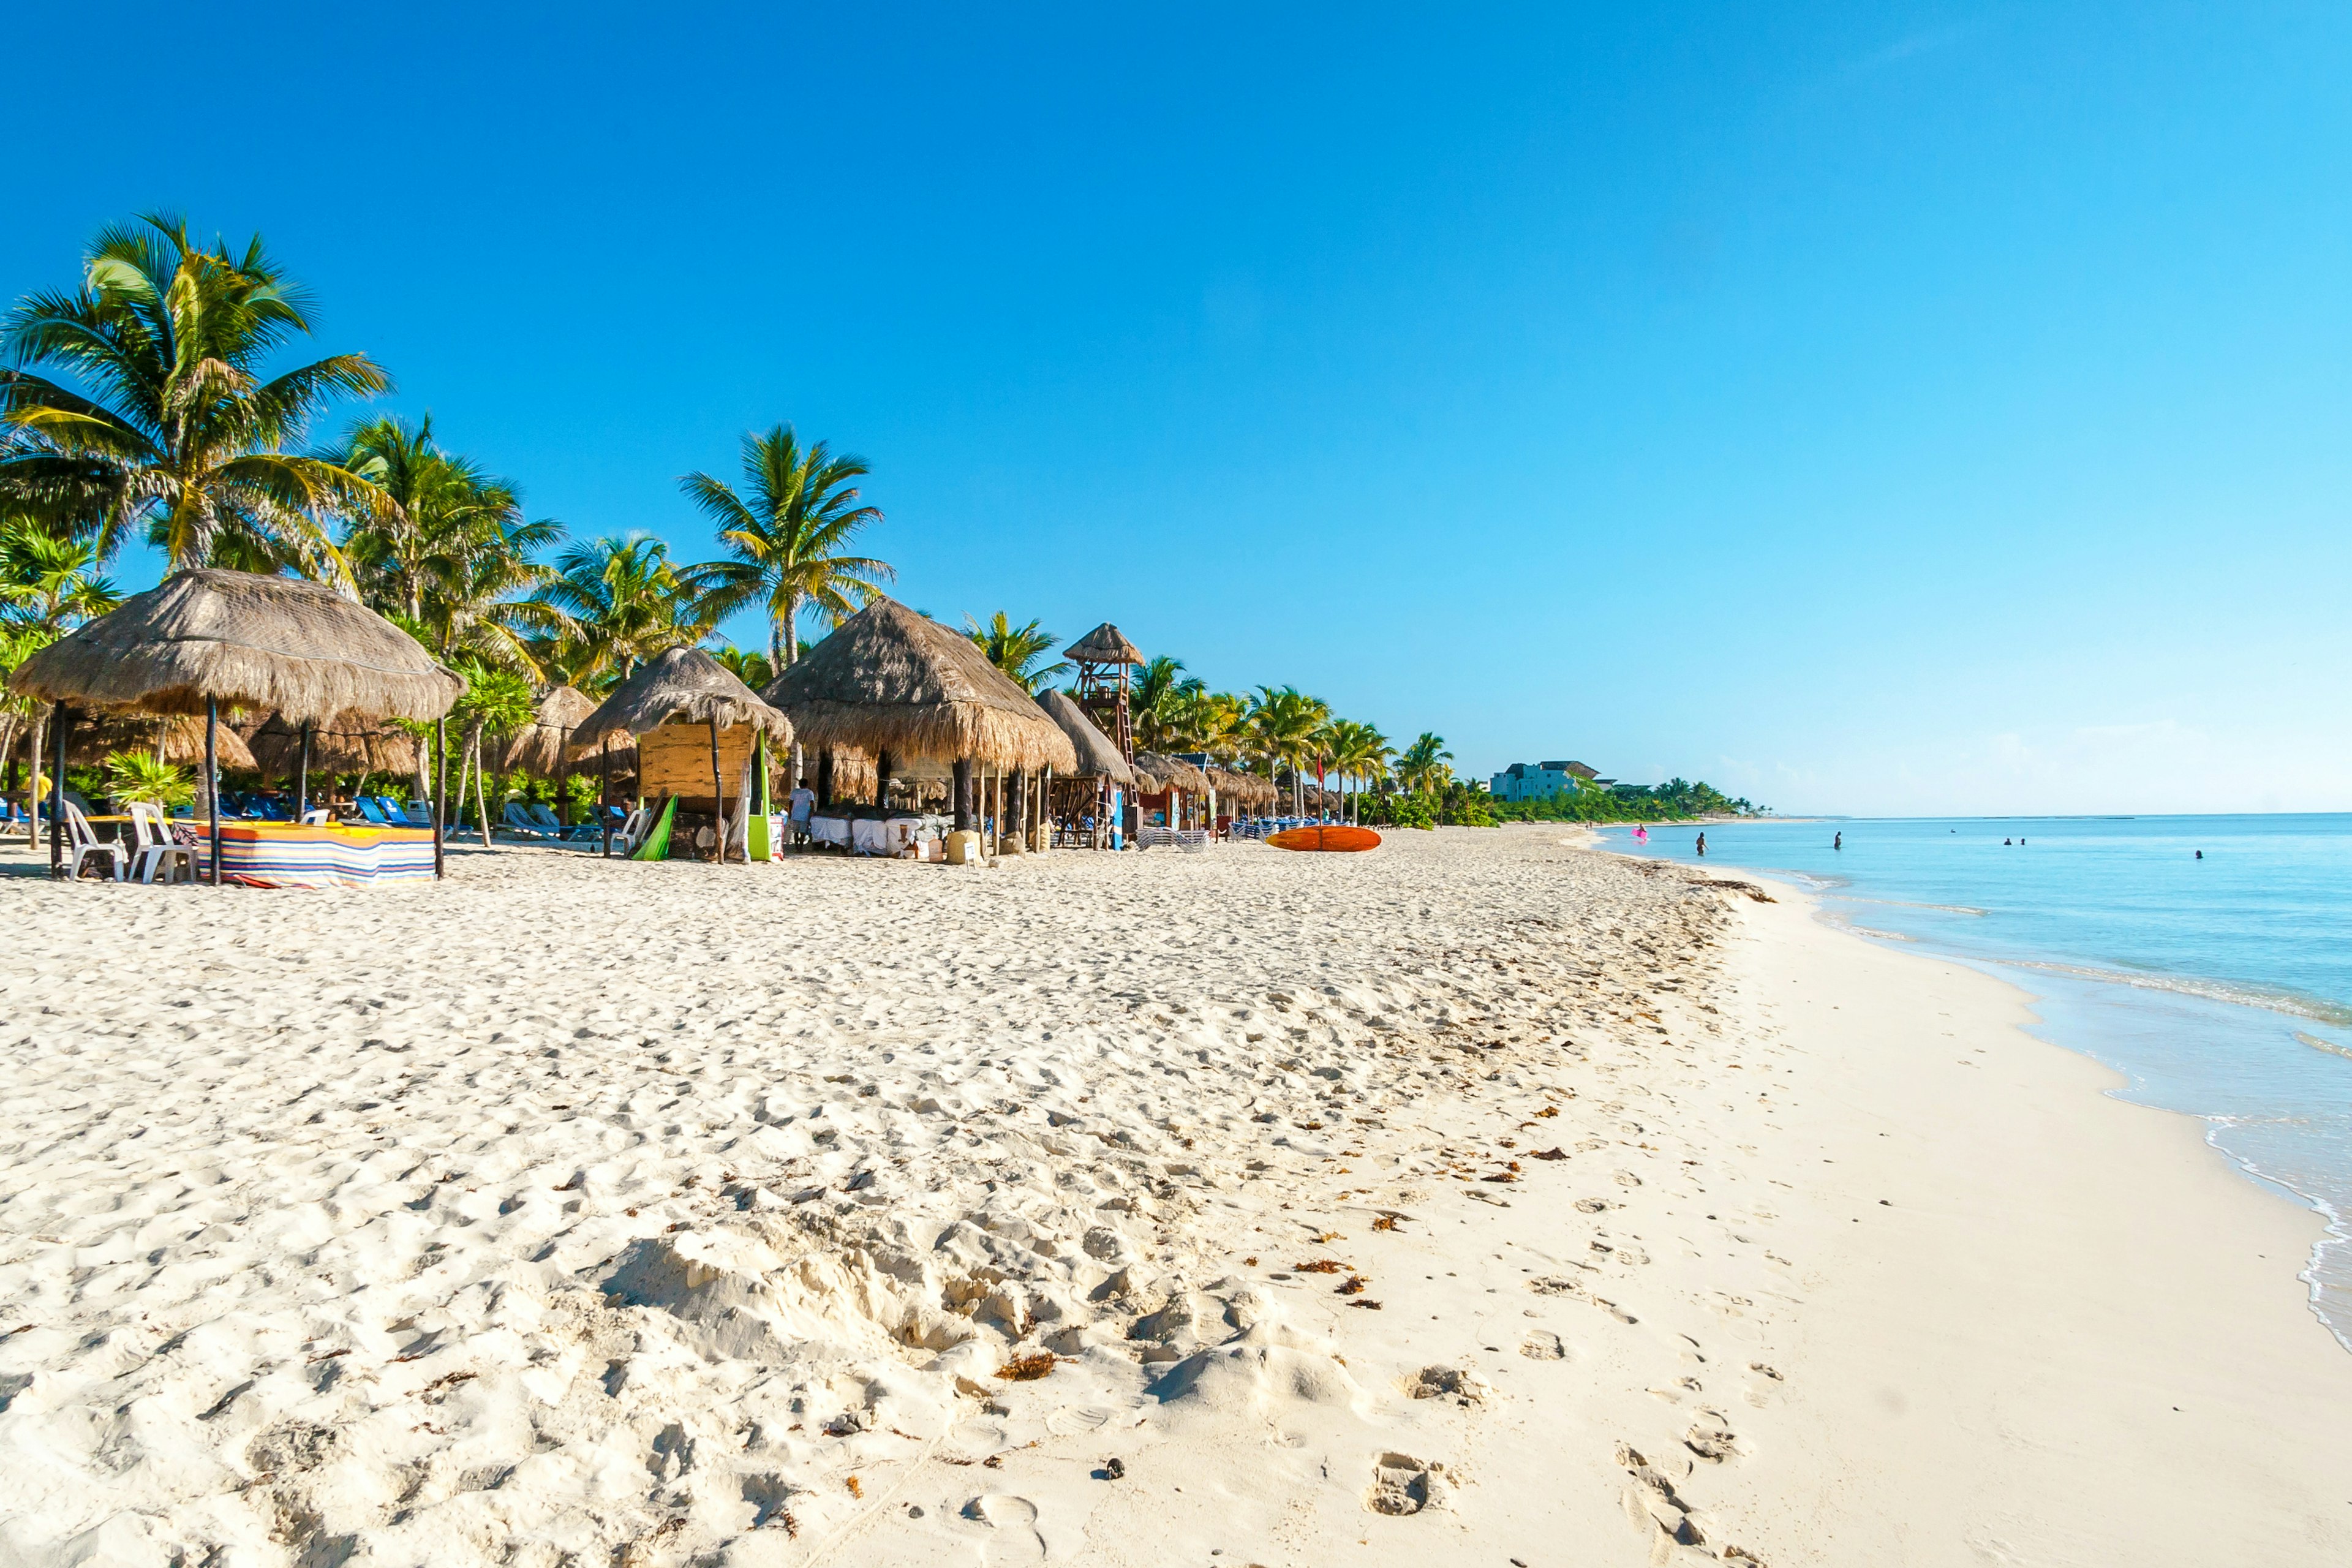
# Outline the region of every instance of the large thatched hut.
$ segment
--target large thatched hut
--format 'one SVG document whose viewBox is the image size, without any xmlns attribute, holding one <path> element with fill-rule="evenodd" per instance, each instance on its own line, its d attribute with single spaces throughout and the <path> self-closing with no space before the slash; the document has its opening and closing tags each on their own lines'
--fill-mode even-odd
<svg viewBox="0 0 2352 1568">
<path fill-rule="evenodd" d="M 10 690 L 58 705 L 58 725 L 67 728 L 71 710 L 205 716 L 208 757 L 203 798 L 208 807 L 217 795 L 218 715 L 223 707 L 278 713 L 292 722 L 334 721 L 339 715 L 427 721 L 441 718 L 465 689 L 464 682 L 392 622 L 320 584 L 207 567 L 179 573 L 26 658 L 8 679 Z M 221 824 L 214 812 L 210 862 L 216 884 L 221 872 Z M 53 873 L 60 869 L 53 839 Z"/>
<path fill-rule="evenodd" d="M 1078 762 L 1072 742 L 1023 688 L 993 665 L 969 637 L 878 595 L 765 688 L 764 696 L 791 718 L 803 747 L 819 757 L 819 796 L 829 796 L 826 758 L 835 748 L 877 756 L 884 788 L 895 763 L 918 760 L 953 766 L 956 826 L 973 826 L 975 771 L 1022 779 L 1045 769 L 1067 773 Z M 1027 821 L 1027 795 L 1016 791 L 1011 810 Z"/>
<path fill-rule="evenodd" d="M 1139 791 L 1138 801 L 1147 823 L 1155 815 L 1162 819 L 1161 825 L 1173 829 L 1201 826 L 1212 789 L 1211 780 L 1200 768 L 1178 756 L 1139 751 L 1135 758 Z"/>
<path fill-rule="evenodd" d="M 636 742 L 640 791 L 671 797 L 686 811 L 707 813 L 713 820 L 719 858 L 726 858 L 728 782 L 751 776 L 754 737 L 765 736 L 782 747 L 793 742 L 792 722 L 708 653 L 693 647 L 667 650 L 639 667 L 573 729 L 569 750 L 573 758 L 593 755 L 599 747 L 634 735 Z M 753 800 L 764 791 L 765 779 L 751 777 Z M 706 783 L 713 792 L 707 798 L 698 793 Z"/>
<path fill-rule="evenodd" d="M 465 689 L 463 682 L 404 632 L 379 615 L 317 583 L 217 569 L 197 569 L 178 574 L 24 660 L 8 683 L 19 694 L 85 708 L 203 716 L 215 704 L 277 712 L 293 720 L 328 721 L 344 713 L 421 721 L 440 718 Z"/>
</svg>

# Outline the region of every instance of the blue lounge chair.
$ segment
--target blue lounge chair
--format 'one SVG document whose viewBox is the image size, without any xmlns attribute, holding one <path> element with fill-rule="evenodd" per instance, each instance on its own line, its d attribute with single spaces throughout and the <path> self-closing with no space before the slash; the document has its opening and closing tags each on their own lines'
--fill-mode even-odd
<svg viewBox="0 0 2352 1568">
<path fill-rule="evenodd" d="M 523 805 L 519 802 L 509 802 L 505 807 L 500 829 L 535 839 L 544 839 L 554 837 L 531 820 Z"/>
</svg>

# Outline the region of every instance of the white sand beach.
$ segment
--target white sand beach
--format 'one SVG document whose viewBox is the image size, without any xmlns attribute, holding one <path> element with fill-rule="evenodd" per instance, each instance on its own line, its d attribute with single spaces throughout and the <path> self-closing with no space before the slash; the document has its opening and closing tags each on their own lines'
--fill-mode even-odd
<svg viewBox="0 0 2352 1568">
<path fill-rule="evenodd" d="M 1108 1564 L 2338 1563 L 2352 1560 L 2352 1362 L 2308 1310 L 2297 1275 L 2318 1223 L 2230 1171 L 2189 1121 L 2107 1098 L 2113 1074 L 2023 1033 L 2024 998 L 1979 973 L 1825 928 L 1787 888 L 1767 903 L 1517 828 L 1398 833 L 1372 855 L 1055 853 L 983 869 L 812 858 L 768 867 L 610 863 L 557 849 L 458 852 L 446 885 L 272 892 L 0 882 L 16 949 L 0 981 L 0 1564 Z"/>
</svg>

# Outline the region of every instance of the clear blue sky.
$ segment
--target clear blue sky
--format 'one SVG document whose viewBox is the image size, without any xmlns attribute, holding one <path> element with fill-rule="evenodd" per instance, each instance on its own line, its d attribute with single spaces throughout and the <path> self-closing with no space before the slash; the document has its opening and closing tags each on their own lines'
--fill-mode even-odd
<svg viewBox="0 0 2352 1568">
<path fill-rule="evenodd" d="M 364 349 L 398 377 L 396 398 L 579 534 L 654 529 L 691 559 L 712 551 L 675 477 L 732 467 L 740 433 L 781 420 L 867 457 L 901 598 L 950 620 L 1003 608 L 1074 637 L 1104 618 L 1221 686 L 1294 682 L 1398 737 L 1439 731 L 1467 772 L 1565 755 L 1634 781 L 1683 773 L 1783 808 L 1868 812 L 2352 808 L 2345 699 L 2352 366 L 2352 10 L 2321 5 L 1871 5 L 1183 10 L 1139 19 L 1118 8 L 380 8 L 354 15 L 33 6 L 10 22 L 16 148 L 0 238 L 0 294 L 64 285 L 101 223 L 163 206 L 239 239 L 256 230 L 322 300 L 320 350 Z"/>
</svg>

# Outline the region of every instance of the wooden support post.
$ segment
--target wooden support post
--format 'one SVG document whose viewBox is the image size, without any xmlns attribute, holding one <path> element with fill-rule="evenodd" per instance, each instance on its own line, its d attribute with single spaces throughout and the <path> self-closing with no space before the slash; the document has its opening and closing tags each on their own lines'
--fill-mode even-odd
<svg viewBox="0 0 2352 1568">
<path fill-rule="evenodd" d="M 715 714 L 709 722 L 711 766 L 714 787 L 718 861 L 723 866 L 726 861 L 726 828 L 719 735 L 719 728 Z"/>
<path fill-rule="evenodd" d="M 446 877 L 445 850 L 445 804 L 446 797 L 446 715 L 436 721 L 435 760 L 436 776 L 430 813 L 433 826 L 435 874 L 437 880 Z"/>
<path fill-rule="evenodd" d="M 313 721 L 306 720 L 303 723 L 300 733 L 299 756 L 298 777 L 297 824 L 300 823 L 307 812 L 307 780 L 311 753 L 311 742 L 314 725 Z"/>
<path fill-rule="evenodd" d="M 208 697 L 205 741 L 205 772 L 206 794 L 211 814 L 210 842 L 210 859 L 212 880 L 216 889 L 221 886 L 222 849 L 221 805 L 218 795 L 217 741 L 218 710 L 216 698 Z M 60 744 L 58 760 L 63 761 L 63 748 Z"/>
<path fill-rule="evenodd" d="M 601 774 L 598 816 L 602 828 L 602 855 L 610 858 L 612 848 L 612 826 L 610 816 L 611 753 L 608 739 L 600 737 Z"/>
<path fill-rule="evenodd" d="M 69 717 L 66 704 L 60 701 L 55 705 L 52 729 L 51 783 L 51 809 L 48 825 L 51 876 L 55 879 L 64 876 L 63 847 L 66 828 L 65 804 L 65 757 L 69 728 Z M 208 758 L 212 734 L 207 731 Z M 38 810 L 37 802 L 32 815 L 37 819 Z"/>
<path fill-rule="evenodd" d="M 959 758 L 954 762 L 952 770 L 953 819 L 955 832 L 971 831 L 972 826 L 973 781 L 972 763 L 967 758 Z"/>
</svg>

